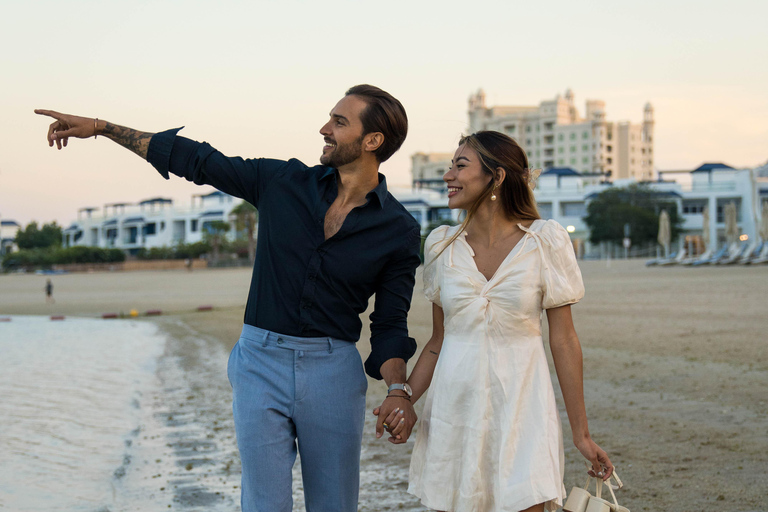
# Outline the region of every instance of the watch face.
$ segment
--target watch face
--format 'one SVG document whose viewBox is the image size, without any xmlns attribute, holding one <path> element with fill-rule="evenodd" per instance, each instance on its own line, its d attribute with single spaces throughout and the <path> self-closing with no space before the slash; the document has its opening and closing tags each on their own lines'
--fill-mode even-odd
<svg viewBox="0 0 768 512">
<path fill-rule="evenodd" d="M 403 386 L 403 390 L 407 393 L 408 396 L 412 396 L 412 390 L 409 384 L 405 383 Z"/>
</svg>

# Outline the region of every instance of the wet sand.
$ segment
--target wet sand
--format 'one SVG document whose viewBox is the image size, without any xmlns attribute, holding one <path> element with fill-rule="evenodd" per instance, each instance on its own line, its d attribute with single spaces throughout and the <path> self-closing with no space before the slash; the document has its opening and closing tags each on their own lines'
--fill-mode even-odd
<svg viewBox="0 0 768 512">
<path fill-rule="evenodd" d="M 749 511 L 768 510 L 768 352 L 768 317 L 765 313 L 768 267 L 646 268 L 638 261 L 582 262 L 587 297 L 572 310 L 584 351 L 585 393 L 592 437 L 608 451 L 626 485 L 618 494 L 620 502 L 634 512 L 644 510 Z M 213 478 L 222 485 L 218 492 L 236 495 L 239 469 L 234 443 L 225 367 L 226 355 L 239 334 L 250 275 L 249 269 L 72 274 L 53 277 L 55 305 L 45 305 L 44 276 L 0 274 L 0 314 L 51 314 L 99 316 L 103 313 L 163 309 L 164 316 L 146 319 L 158 323 L 170 336 L 165 359 L 179 365 L 189 385 L 200 391 L 183 397 L 175 396 L 172 382 L 156 400 L 164 413 L 183 412 L 185 428 L 201 438 L 188 441 L 211 451 L 198 478 Z M 405 493 L 410 445 L 394 446 L 373 436 L 373 416 L 368 417 L 363 455 L 360 510 L 424 510 L 414 498 Z M 418 283 L 409 323 L 412 335 L 423 346 L 431 331 L 430 306 L 420 293 Z M 561 406 L 566 450 L 566 488 L 583 484 L 583 462 L 571 442 L 565 411 Z M 176 502 L 193 508 L 205 505 L 204 499 L 219 500 L 219 495 L 194 496 L 192 483 Z M 379 404 L 386 391 L 381 382 L 369 381 L 368 410 Z M 359 347 L 364 358 L 368 351 L 366 326 Z M 214 305 L 212 312 L 194 312 L 199 305 Z M 303 509 L 299 487 L 296 510 Z"/>
</svg>

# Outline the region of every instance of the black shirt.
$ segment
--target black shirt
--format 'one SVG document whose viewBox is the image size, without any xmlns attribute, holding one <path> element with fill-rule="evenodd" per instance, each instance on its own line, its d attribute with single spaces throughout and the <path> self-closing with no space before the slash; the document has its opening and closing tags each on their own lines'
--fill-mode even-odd
<svg viewBox="0 0 768 512">
<path fill-rule="evenodd" d="M 176 135 L 179 128 L 155 134 L 150 141 L 147 160 L 168 180 L 169 172 L 200 185 L 206 184 L 253 204 L 259 211 L 258 242 L 244 323 L 282 334 L 309 337 L 330 337 L 351 341 L 359 340 L 362 323 L 359 317 L 366 309 L 371 295 L 376 295 L 371 321 L 371 353 L 365 363 L 366 373 L 381 380 L 380 366 L 391 358 L 409 359 L 415 352 L 416 342 L 408 336 L 407 317 L 415 281 L 415 270 L 419 264 L 420 225 L 388 191 L 384 176 L 379 173 L 379 185 L 366 195 L 366 205 L 354 208 L 348 215 L 337 234 L 325 241 L 324 226 L 325 213 L 338 195 L 337 170 L 321 165 L 310 167 L 297 160 L 249 159 L 225 156 L 206 143 L 199 143 Z"/>
</svg>

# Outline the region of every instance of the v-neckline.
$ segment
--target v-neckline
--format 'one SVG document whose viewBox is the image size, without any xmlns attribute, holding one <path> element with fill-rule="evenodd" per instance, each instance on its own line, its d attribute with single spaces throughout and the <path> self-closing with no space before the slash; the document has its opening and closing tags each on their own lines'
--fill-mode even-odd
<svg viewBox="0 0 768 512">
<path fill-rule="evenodd" d="M 517 223 L 517 227 L 524 232 L 522 236 L 510 250 L 495 270 L 490 279 L 489 279 L 480 271 L 475 258 L 475 252 L 470 243 L 466 239 L 466 231 L 462 231 L 460 238 L 466 245 L 470 253 L 470 257 L 475 271 L 482 277 L 486 285 L 492 282 L 497 276 L 500 270 L 510 258 L 512 254 L 518 252 L 517 250 L 529 234 L 529 231 L 533 223 L 527 228 L 520 223 Z"/>
</svg>

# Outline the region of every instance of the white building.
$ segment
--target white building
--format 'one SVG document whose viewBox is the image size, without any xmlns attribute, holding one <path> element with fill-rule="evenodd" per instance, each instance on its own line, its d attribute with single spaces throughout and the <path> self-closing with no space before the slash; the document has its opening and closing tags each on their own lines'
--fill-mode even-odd
<svg viewBox="0 0 768 512">
<path fill-rule="evenodd" d="M 79 210 L 78 217 L 63 233 L 63 243 L 64 247 L 75 246 L 94 246 L 104 248 L 120 248 L 133 255 L 141 248 L 171 246 L 181 243 L 192 243 L 202 241 L 207 225 L 214 221 L 229 222 L 229 214 L 236 204 L 233 197 L 218 191 L 207 194 L 193 196 L 191 206 L 184 208 L 175 207 L 172 200 L 163 198 L 155 198 L 135 203 L 117 203 L 104 205 L 102 211 L 95 208 L 83 208 Z"/>
<path fill-rule="evenodd" d="M 469 131 L 474 132 L 482 130 L 495 130 L 511 136 L 521 145 L 528 155 L 530 164 L 534 168 L 569 167 L 583 173 L 604 173 L 616 179 L 632 178 L 641 181 L 653 179 L 653 134 L 654 128 L 653 109 L 650 103 L 645 104 L 642 124 L 633 124 L 628 121 L 614 122 L 606 120 L 605 102 L 601 100 L 586 100 L 585 117 L 581 117 L 574 103 L 573 92 L 569 89 L 562 98 L 559 94 L 552 100 L 544 100 L 537 106 L 486 106 L 484 91 L 480 90 L 469 98 Z"/>
<path fill-rule="evenodd" d="M 423 232 L 427 232 L 429 227 L 442 224 L 451 221 L 457 222 L 461 211 L 448 209 L 448 196 L 428 188 L 420 188 L 406 189 L 393 188 L 389 190 L 395 198 L 408 210 L 421 226 Z"/>
<path fill-rule="evenodd" d="M 442 177 L 451 167 L 451 161 L 453 157 L 453 153 L 416 153 L 411 156 L 412 164 L 412 187 L 415 189 L 430 189 L 439 191 L 443 191 L 445 187 Z"/>
<path fill-rule="evenodd" d="M 16 236 L 21 227 L 18 223 L 12 220 L 7 219 L 5 220 L 0 220 L 0 255 L 17 250 L 15 243 Z"/>
<path fill-rule="evenodd" d="M 573 93 L 568 89 L 564 96 L 557 95 L 553 100 L 544 100 L 537 106 L 486 106 L 485 93 L 481 90 L 469 98 L 469 133 L 485 130 L 499 131 L 513 137 L 527 153 L 532 169 L 570 168 L 582 173 L 605 174 L 615 180 L 628 179 L 647 181 L 654 179 L 653 164 L 653 141 L 654 123 L 653 108 L 650 103 L 645 104 L 642 124 L 633 124 L 628 121 L 613 122 L 606 120 L 605 102 L 601 100 L 586 100 L 585 117 L 581 117 L 574 103 Z M 431 188 L 439 191 L 443 187 L 441 177 L 450 167 L 451 153 L 417 153 L 412 156 L 412 180 L 414 188 Z"/>
<path fill-rule="evenodd" d="M 737 221 L 743 240 L 754 240 L 759 237 L 762 202 L 768 202 L 768 165 L 755 169 L 735 169 L 723 164 L 704 164 L 696 169 L 684 171 L 661 171 L 659 180 L 645 183 L 658 193 L 673 202 L 683 220 L 682 233 L 677 242 L 680 246 L 693 247 L 698 253 L 703 251 L 702 234 L 704 206 L 708 207 L 710 214 L 709 237 L 717 249 L 726 243 L 724 211 L 725 205 L 732 202 L 737 206 Z M 591 173 L 583 174 L 571 168 L 556 167 L 543 172 L 539 178 L 534 193 L 541 218 L 554 219 L 569 231 L 578 256 L 595 257 L 601 256 L 601 248 L 592 246 L 589 241 L 590 231 L 584 220 L 589 202 L 601 192 L 611 187 L 624 187 L 639 182 L 633 179 L 606 181 L 604 176 Z M 447 196 L 435 190 L 415 189 L 408 194 L 401 191 L 393 193 L 425 228 L 430 224 L 449 218 L 456 220 L 458 212 L 447 210 Z M 617 254 L 623 254 L 623 250 L 615 248 Z"/>
<path fill-rule="evenodd" d="M 677 210 L 683 219 L 682 233 L 677 242 L 679 246 L 696 247 L 699 253 L 703 251 L 702 235 L 704 207 L 708 207 L 710 214 L 709 237 L 716 248 L 726 244 L 724 210 L 725 206 L 733 201 L 737 207 L 737 222 L 743 240 L 752 240 L 759 238 L 760 218 L 763 202 L 768 202 L 768 165 L 755 169 L 736 169 L 720 163 L 714 164 L 704 164 L 696 169 L 684 173 L 677 171 L 673 172 L 675 180 L 663 180 L 666 172 L 660 171 L 660 180 L 646 183 L 655 191 L 667 197 L 677 206 Z M 583 219 L 587 213 L 587 207 L 592 198 L 609 187 L 623 187 L 637 182 L 631 179 L 606 182 L 593 175 L 583 175 L 571 169 L 551 169 L 541 175 L 534 193 L 543 219 L 552 218 L 567 228 L 579 254 L 596 256 L 598 249 L 589 244 L 589 229 Z"/>
</svg>

